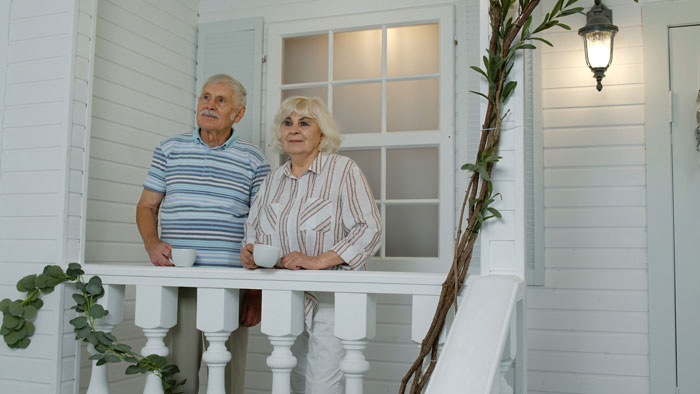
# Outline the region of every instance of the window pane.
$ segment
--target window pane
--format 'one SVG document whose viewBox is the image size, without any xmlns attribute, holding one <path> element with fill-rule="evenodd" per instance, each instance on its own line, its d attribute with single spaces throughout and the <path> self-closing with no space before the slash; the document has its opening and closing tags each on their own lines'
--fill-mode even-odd
<svg viewBox="0 0 700 394">
<path fill-rule="evenodd" d="M 283 41 L 283 57 L 282 84 L 289 84 L 328 81 L 328 34 L 319 35 L 285 38 Z"/>
<path fill-rule="evenodd" d="M 436 24 L 422 25 L 398 27 L 387 29 L 387 76 L 397 76 L 439 73 L 439 49 L 438 44 L 439 32 L 437 23 Z"/>
<path fill-rule="evenodd" d="M 317 88 L 307 88 L 293 89 L 283 90 L 281 95 L 283 100 L 289 97 L 295 96 L 318 97 L 327 105 L 328 101 L 328 87 L 319 87 Z M 279 108 L 274 109 L 275 113 Z"/>
<path fill-rule="evenodd" d="M 435 130 L 439 128 L 438 116 L 439 112 L 439 86 L 438 79 L 400 81 L 387 83 L 387 131 L 402 131 Z"/>
<path fill-rule="evenodd" d="M 333 76 L 333 80 L 365 79 L 381 77 L 381 56 L 382 34 L 381 29 L 334 33 Z"/>
<path fill-rule="evenodd" d="M 381 173 L 381 158 L 379 149 L 374 149 L 370 150 L 344 150 L 339 153 L 350 158 L 355 161 L 362 171 L 370 187 L 375 198 L 376 199 L 380 197 Z"/>
<path fill-rule="evenodd" d="M 426 205 L 424 206 L 386 206 L 386 237 L 385 242 L 386 250 L 385 255 L 389 257 L 438 257 L 438 205 Z"/>
<path fill-rule="evenodd" d="M 439 177 L 438 148 L 433 146 L 428 148 L 392 149 L 387 149 L 386 158 L 386 175 L 387 199 L 427 199 L 438 198 Z"/>
<path fill-rule="evenodd" d="M 375 83 L 371 84 L 345 85 L 333 87 L 333 114 L 335 119 L 339 124 L 342 132 L 347 134 L 371 132 L 379 132 L 381 128 L 381 83 Z"/>
</svg>

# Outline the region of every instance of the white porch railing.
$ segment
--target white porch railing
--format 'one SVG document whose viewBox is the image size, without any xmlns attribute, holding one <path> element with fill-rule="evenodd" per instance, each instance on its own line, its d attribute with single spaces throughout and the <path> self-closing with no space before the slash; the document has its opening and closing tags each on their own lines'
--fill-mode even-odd
<svg viewBox="0 0 700 394">
<path fill-rule="evenodd" d="M 430 324 L 444 278 L 444 274 L 387 272 L 294 271 L 267 269 L 253 271 L 227 268 L 180 268 L 89 265 L 84 268 L 87 276 L 100 275 L 107 295 L 101 301 L 111 313 L 99 322 L 99 329 L 109 331 L 122 320 L 124 285 L 136 285 L 136 301 L 135 324 L 142 328 L 147 339 L 141 354 L 159 354 L 165 356 L 170 352 L 162 341 L 169 329 L 177 324 L 177 287 L 197 287 L 197 328 L 206 335 L 209 345 L 202 358 L 209 369 L 208 394 L 224 394 L 224 368 L 231 356 L 223 343 L 232 331 L 238 328 L 238 289 L 263 289 L 262 332 L 267 335 L 274 349 L 266 362 L 273 372 L 272 394 L 290 394 L 290 374 L 297 361 L 289 349 L 304 328 L 303 311 L 304 291 L 335 293 L 335 333 L 347 350 L 340 366 L 346 377 L 346 394 L 359 394 L 363 393 L 363 377 L 370 367 L 364 356 L 364 350 L 375 331 L 375 294 L 399 294 L 412 296 L 412 338 L 417 341 L 421 340 Z M 109 389 L 105 367 L 93 365 L 88 394 L 109 394 Z M 477 338 L 474 333 L 481 333 L 481 317 L 468 317 L 464 320 L 475 320 L 466 326 L 458 322 L 458 333 L 452 333 L 448 340 L 459 342 L 459 338 Z M 432 387 L 432 393 L 464 392 L 490 394 L 480 382 L 473 381 L 469 386 L 461 385 L 459 390 L 446 391 Z M 489 347 L 472 358 L 471 364 L 482 364 L 487 352 L 489 359 L 500 358 L 503 345 Z M 159 394 L 163 392 L 158 377 L 148 376 L 143 394 Z M 467 291 L 466 297 L 482 300 L 482 283 L 477 281 L 477 293 Z M 458 316 L 468 315 L 475 307 L 465 300 Z M 439 362 L 436 373 L 449 374 L 450 363 Z M 508 320 L 513 307 L 507 309 L 508 317 L 499 303 L 494 303 L 502 318 Z M 505 294 L 509 289 L 499 285 L 497 293 Z M 488 319 L 485 323 L 493 329 L 495 322 Z M 452 360 L 453 348 L 444 351 Z M 459 357 L 454 362 L 463 363 Z"/>
<path fill-rule="evenodd" d="M 490 276 L 470 276 L 467 280 L 467 284 L 456 316 L 445 345 L 426 389 L 426 394 L 463 393 L 476 394 L 513 394 L 513 389 L 505 379 L 505 374 L 516 359 L 516 392 L 525 393 L 524 376 L 524 332 L 522 282 L 517 276 L 492 275 Z"/>
</svg>

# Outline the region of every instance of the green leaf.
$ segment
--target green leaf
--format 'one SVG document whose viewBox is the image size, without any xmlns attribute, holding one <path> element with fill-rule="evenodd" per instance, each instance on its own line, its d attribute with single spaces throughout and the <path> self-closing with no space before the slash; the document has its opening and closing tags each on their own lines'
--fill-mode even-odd
<svg viewBox="0 0 700 394">
<path fill-rule="evenodd" d="M 87 292 L 93 295 L 102 295 L 103 291 L 102 283 L 101 278 L 97 276 L 92 276 L 94 277 L 91 277 L 86 286 L 86 288 Z"/>
<path fill-rule="evenodd" d="M 92 333 L 88 334 L 86 338 L 88 342 L 94 346 L 95 346 L 99 344 L 99 340 L 95 334 L 95 333 L 90 332 Z M 102 351 L 101 353 L 103 353 Z"/>
<path fill-rule="evenodd" d="M 75 329 L 73 330 L 77 333 L 76 334 L 80 339 L 87 338 L 88 335 L 92 332 L 92 328 L 88 325 L 85 326 L 79 329 Z"/>
<path fill-rule="evenodd" d="M 30 321 L 34 321 L 36 319 L 38 311 L 35 307 L 30 304 L 25 306 L 24 312 L 24 316 L 26 320 Z"/>
<path fill-rule="evenodd" d="M 107 355 L 105 358 L 105 360 L 109 363 L 116 363 L 121 362 L 121 360 L 118 356 L 114 355 Z"/>
<path fill-rule="evenodd" d="M 502 218 L 502 216 L 500 212 L 497 209 L 490 207 L 486 209 L 494 216 L 498 218 Z"/>
<path fill-rule="evenodd" d="M 23 306 L 21 301 L 17 300 L 15 300 L 10 304 L 9 309 L 9 313 L 13 315 L 14 316 L 19 317 L 23 315 L 24 313 L 24 306 Z"/>
<path fill-rule="evenodd" d="M 125 373 L 127 375 L 141 374 L 141 371 L 139 367 L 135 365 L 131 365 L 126 368 Z"/>
<path fill-rule="evenodd" d="M 38 288 L 42 288 L 47 287 L 48 276 L 44 274 L 40 274 L 36 277 L 35 282 L 35 286 Z"/>
<path fill-rule="evenodd" d="M 487 100 L 489 100 L 489 97 L 486 95 L 480 92 L 472 90 L 470 90 L 470 92 L 478 95 L 481 96 Z"/>
<path fill-rule="evenodd" d="M 22 320 L 18 318 L 8 313 L 9 314 L 4 314 L 3 321 L 3 325 L 9 329 L 13 329 L 17 328 L 21 321 Z"/>
<path fill-rule="evenodd" d="M 474 66 L 470 66 L 471 69 L 479 73 L 484 76 L 487 80 L 489 79 L 485 71 L 483 71 L 480 67 Z"/>
<path fill-rule="evenodd" d="M 36 329 L 34 323 L 30 322 L 31 321 L 26 321 L 25 324 L 26 333 L 27 337 L 30 337 L 34 335 Z"/>
<path fill-rule="evenodd" d="M 3 324 L 4 325 L 0 326 L 0 335 L 4 335 L 3 336 L 8 334 L 12 331 L 11 329 L 7 327 Z"/>
<path fill-rule="evenodd" d="M 504 101 L 510 96 L 516 87 L 518 82 L 514 81 L 508 81 L 504 87 L 503 90 L 501 97 L 501 100 Z"/>
<path fill-rule="evenodd" d="M 8 298 L 6 298 L 0 301 L 0 312 L 4 313 L 9 311 L 9 307 L 12 301 Z"/>
<path fill-rule="evenodd" d="M 20 349 L 24 349 L 28 347 L 31 342 L 31 340 L 27 337 L 25 337 L 18 341 L 15 345 L 16 348 Z"/>
<path fill-rule="evenodd" d="M 89 324 L 88 323 L 87 318 L 84 316 L 79 316 L 77 317 L 72 319 L 68 322 L 76 329 L 79 329 L 84 327 Z"/>
<path fill-rule="evenodd" d="M 73 294 L 72 297 L 76 304 L 80 305 L 84 305 L 87 304 L 87 301 L 83 295 L 79 294 Z"/>
<path fill-rule="evenodd" d="M 31 301 L 31 303 L 30 304 L 36 308 L 38 310 L 39 310 L 43 307 L 44 303 L 43 300 L 39 299 L 38 299 Z"/>
<path fill-rule="evenodd" d="M 565 24 L 561 23 L 557 23 L 558 26 L 566 30 L 571 30 L 571 27 Z"/>
<path fill-rule="evenodd" d="M 94 304 L 89 308 L 88 313 L 92 318 L 98 319 L 103 317 L 107 315 L 109 313 L 99 304 Z"/>
<path fill-rule="evenodd" d="M 84 274 L 84 272 L 81 268 L 81 265 L 77 263 L 70 263 L 67 270 L 66 271 L 66 275 L 70 277 L 73 280 L 77 279 L 80 276 Z"/>
<path fill-rule="evenodd" d="M 23 292 L 27 292 L 32 290 L 36 288 L 35 284 L 35 280 L 37 276 L 36 274 L 32 274 L 24 277 L 18 281 L 17 286 L 16 286 L 18 291 Z"/>
<path fill-rule="evenodd" d="M 44 268 L 43 273 L 48 276 L 54 278 L 60 278 L 65 275 L 64 274 L 64 273 L 60 266 L 56 265 L 49 265 Z"/>
<path fill-rule="evenodd" d="M 21 329 L 17 331 L 13 331 L 9 334 L 5 336 L 5 340 L 8 345 L 13 345 L 15 344 L 26 337 L 26 330 L 25 328 L 21 328 Z"/>
<path fill-rule="evenodd" d="M 466 170 L 471 171 L 473 172 L 477 167 L 475 164 L 471 163 L 467 163 L 461 166 L 461 170 Z"/>
<path fill-rule="evenodd" d="M 124 361 L 130 363 L 134 363 L 134 364 L 138 363 L 138 360 L 136 358 L 129 356 L 128 356 L 124 358 Z"/>
<path fill-rule="evenodd" d="M 106 358 L 101 358 L 97 360 L 96 366 L 100 366 L 105 364 L 108 362 L 104 359 Z"/>
<path fill-rule="evenodd" d="M 167 365 L 167 360 L 166 358 L 156 354 L 152 354 L 145 357 L 152 363 L 159 369 Z"/>
<path fill-rule="evenodd" d="M 75 283 L 76 287 L 80 292 L 85 293 L 87 292 L 85 283 L 79 281 Z"/>
<path fill-rule="evenodd" d="M 104 357 L 104 352 L 101 352 L 101 354 L 95 354 L 90 356 L 89 359 L 90 360 L 98 360 Z"/>
<path fill-rule="evenodd" d="M 539 37 L 532 37 L 533 40 L 537 40 L 542 42 L 546 44 L 551 47 L 553 47 L 553 44 L 547 40 Z"/>
<path fill-rule="evenodd" d="M 49 286 L 49 287 L 42 288 L 41 290 L 43 294 L 49 294 L 53 292 L 54 291 L 54 287 L 53 286 Z"/>
</svg>

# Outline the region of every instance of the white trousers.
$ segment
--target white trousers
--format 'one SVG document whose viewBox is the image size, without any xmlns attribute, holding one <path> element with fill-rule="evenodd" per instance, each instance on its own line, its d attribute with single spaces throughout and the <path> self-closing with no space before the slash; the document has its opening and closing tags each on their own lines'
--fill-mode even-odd
<svg viewBox="0 0 700 394">
<path fill-rule="evenodd" d="M 334 295 L 330 293 L 317 293 L 318 307 L 313 317 L 313 323 L 311 328 L 307 327 L 303 333 L 299 335 L 291 349 L 298 362 L 291 375 L 291 386 L 293 394 L 340 394 L 344 392 L 342 382 L 343 374 L 340 370 L 339 364 L 345 353 L 342 343 L 334 334 Z"/>
</svg>

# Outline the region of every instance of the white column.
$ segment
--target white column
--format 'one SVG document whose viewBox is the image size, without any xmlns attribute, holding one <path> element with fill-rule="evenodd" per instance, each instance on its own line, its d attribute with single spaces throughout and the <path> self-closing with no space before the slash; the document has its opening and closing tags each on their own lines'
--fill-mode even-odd
<svg viewBox="0 0 700 394">
<path fill-rule="evenodd" d="M 225 345 L 232 331 L 238 328 L 239 306 L 239 289 L 232 289 L 197 288 L 197 329 L 203 332 L 209 343 L 202 357 L 208 368 L 208 379 L 207 394 L 225 394 L 225 366 L 231 359 L 231 355 Z"/>
<path fill-rule="evenodd" d="M 300 291 L 272 290 L 263 290 L 262 295 L 263 306 L 261 331 L 268 336 L 270 341 L 274 348 L 272 353 L 267 359 L 267 365 L 271 368 L 273 375 L 272 394 L 289 394 L 291 390 L 290 383 L 290 374 L 297 362 L 290 349 L 298 335 L 302 333 L 304 326 L 304 294 Z"/>
<path fill-rule="evenodd" d="M 115 326 L 123 320 L 124 285 L 104 285 L 103 287 L 105 292 L 104 296 L 98 302 L 109 312 L 106 316 L 95 321 L 95 330 L 110 333 Z M 92 364 L 90 381 L 86 394 L 109 394 L 107 363 L 100 366 L 96 365 L 97 361 L 93 359 Z M 91 344 L 88 347 L 88 352 L 93 355 L 98 353 Z"/>
<path fill-rule="evenodd" d="M 375 296 L 370 294 L 344 293 L 335 293 L 335 334 L 341 341 L 346 351 L 346 356 L 340 361 L 340 369 L 345 374 L 346 382 L 345 394 L 361 394 L 363 390 L 363 377 L 370 367 L 364 356 L 363 352 L 368 342 L 375 335 L 376 317 L 376 305 Z"/>
<path fill-rule="evenodd" d="M 135 324 L 143 329 L 147 342 L 141 350 L 142 355 L 156 354 L 165 357 L 170 353 L 165 345 L 163 340 L 169 328 L 173 327 L 177 322 L 177 297 L 178 289 L 174 287 L 150 286 L 143 285 L 136 287 L 136 301 Z M 147 374 L 144 394 L 163 394 L 161 379 L 152 374 Z"/>
</svg>

